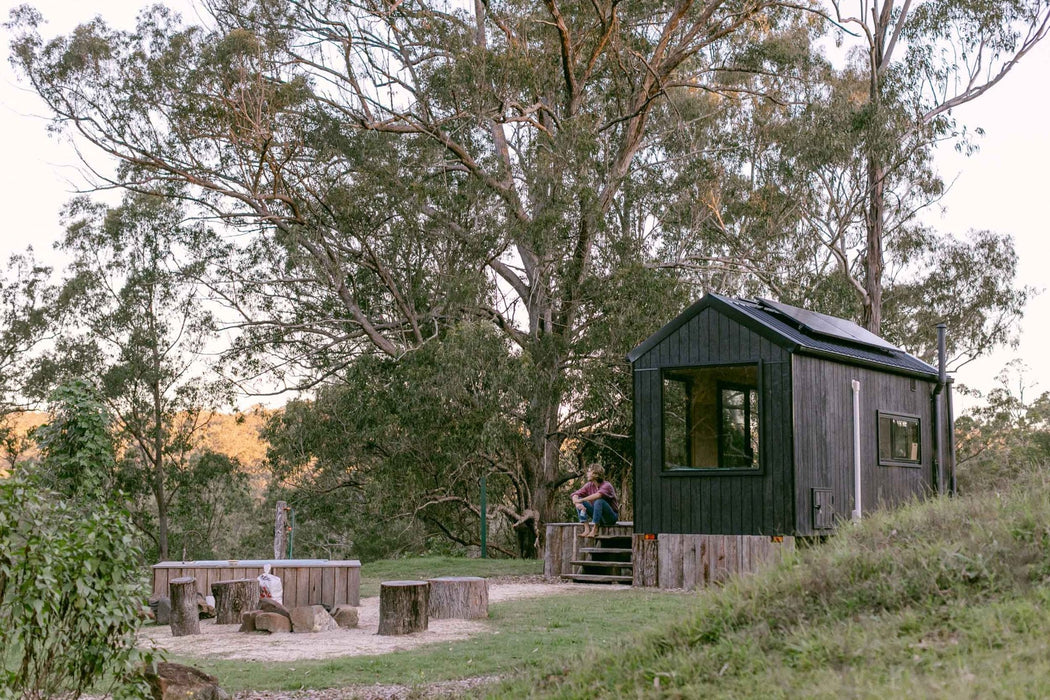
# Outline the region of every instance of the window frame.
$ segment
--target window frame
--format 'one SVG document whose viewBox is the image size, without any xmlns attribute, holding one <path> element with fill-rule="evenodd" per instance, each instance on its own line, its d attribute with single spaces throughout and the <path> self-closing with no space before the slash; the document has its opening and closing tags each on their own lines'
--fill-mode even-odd
<svg viewBox="0 0 1050 700">
<path fill-rule="evenodd" d="M 911 468 L 922 468 L 924 456 L 924 440 L 922 420 L 922 416 L 892 411 L 886 411 L 878 410 L 876 421 L 876 453 L 879 466 Z M 882 439 L 882 419 L 885 417 L 891 420 L 895 419 L 913 422 L 917 425 L 918 445 L 918 456 L 916 460 L 906 460 L 891 458 L 883 458 L 881 450 Z"/>
<path fill-rule="evenodd" d="M 725 390 L 743 392 L 744 432 L 749 449 L 752 420 L 752 413 L 750 407 L 750 392 L 754 391 L 756 395 L 756 404 L 759 400 L 758 386 L 735 382 L 716 380 L 716 390 L 717 394 L 716 409 L 718 420 L 717 450 L 718 454 L 718 467 L 707 467 L 717 469 L 723 472 L 730 469 L 751 471 L 759 468 L 759 456 L 752 453 L 751 457 L 756 466 L 744 467 L 728 467 L 722 466 L 725 462 L 724 446 L 725 430 L 724 411 L 726 407 L 723 401 L 723 394 Z M 758 447 L 760 453 L 762 444 L 761 433 L 762 429 L 761 414 L 760 406 L 758 410 L 759 416 L 759 430 Z"/>
<path fill-rule="evenodd" d="M 766 472 L 766 420 L 764 420 L 763 363 L 761 359 L 751 361 L 664 366 L 659 368 L 660 380 L 658 384 L 660 477 L 680 477 L 699 476 L 706 477 L 729 476 L 763 476 Z M 734 467 L 669 465 L 667 461 L 665 435 L 664 382 L 669 379 L 667 375 L 676 371 L 702 369 L 728 369 L 750 367 L 755 368 L 755 385 L 720 380 L 716 380 L 718 394 L 717 403 L 718 420 L 721 425 L 721 387 L 726 384 L 755 390 L 757 395 L 758 435 L 758 453 L 755 467 Z M 718 442 L 718 458 L 720 463 L 722 458 L 721 434 L 717 436 Z M 687 394 L 692 397 L 692 387 L 687 384 Z M 691 447 L 691 431 L 687 431 L 688 435 L 687 440 Z M 690 426 L 692 417 L 692 405 L 689 409 Z M 669 378 L 673 381 L 680 381 L 673 378 Z"/>
</svg>

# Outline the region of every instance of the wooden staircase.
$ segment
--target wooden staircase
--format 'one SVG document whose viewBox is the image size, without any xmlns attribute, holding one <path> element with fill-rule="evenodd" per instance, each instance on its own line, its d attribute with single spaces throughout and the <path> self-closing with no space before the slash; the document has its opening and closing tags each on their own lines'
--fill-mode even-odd
<svg viewBox="0 0 1050 700">
<path fill-rule="evenodd" d="M 590 546 L 580 546 L 577 551 L 582 558 L 571 560 L 572 573 L 562 574 L 562 578 L 582 583 L 613 583 L 631 585 L 633 581 L 633 561 L 632 538 L 631 534 L 600 534 L 593 538 L 585 538 L 577 536 L 581 544 L 590 544 Z"/>
</svg>

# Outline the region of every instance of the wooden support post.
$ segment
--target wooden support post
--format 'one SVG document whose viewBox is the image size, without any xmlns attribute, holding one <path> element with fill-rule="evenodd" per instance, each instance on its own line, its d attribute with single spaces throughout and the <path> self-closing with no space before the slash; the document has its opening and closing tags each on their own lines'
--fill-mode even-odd
<svg viewBox="0 0 1050 700">
<path fill-rule="evenodd" d="M 657 539 L 653 536 L 649 540 L 645 534 L 634 534 L 632 540 L 633 553 L 632 558 L 634 564 L 633 571 L 633 585 L 637 587 L 656 587 L 660 584 L 658 578 L 659 564 L 659 551 Z"/>
<path fill-rule="evenodd" d="M 459 618 L 464 619 L 476 619 L 488 617 L 488 598 L 487 581 L 480 577 L 442 577 L 429 580 L 430 587 L 429 600 L 429 617 L 435 619 Z"/>
<path fill-rule="evenodd" d="M 399 635 L 425 631 L 428 627 L 429 603 L 429 583 L 425 581 L 387 581 L 380 584 L 380 614 L 378 635 Z"/>
<path fill-rule="evenodd" d="M 242 622 L 241 617 L 243 613 L 255 610 L 259 607 L 260 594 L 258 580 L 246 578 L 213 583 L 211 588 L 215 601 L 216 624 L 238 624 Z"/>
<path fill-rule="evenodd" d="M 288 538 L 287 505 L 285 501 L 278 501 L 276 507 L 274 539 L 274 559 L 285 559 L 287 555 Z"/>
<path fill-rule="evenodd" d="M 170 625 L 173 637 L 195 635 L 200 633 L 198 606 L 198 594 L 195 577 L 183 577 L 172 579 L 169 583 L 169 595 L 171 602 L 171 610 Z"/>
</svg>

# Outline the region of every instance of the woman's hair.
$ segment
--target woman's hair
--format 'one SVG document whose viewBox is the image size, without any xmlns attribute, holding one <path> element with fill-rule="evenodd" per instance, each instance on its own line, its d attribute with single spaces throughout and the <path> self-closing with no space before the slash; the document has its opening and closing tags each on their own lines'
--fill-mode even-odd
<svg viewBox="0 0 1050 700">
<path fill-rule="evenodd" d="M 605 480 L 605 473 L 604 469 L 601 465 L 596 463 L 593 463 L 588 466 L 586 470 L 588 474 L 592 474 L 601 480 Z"/>
</svg>

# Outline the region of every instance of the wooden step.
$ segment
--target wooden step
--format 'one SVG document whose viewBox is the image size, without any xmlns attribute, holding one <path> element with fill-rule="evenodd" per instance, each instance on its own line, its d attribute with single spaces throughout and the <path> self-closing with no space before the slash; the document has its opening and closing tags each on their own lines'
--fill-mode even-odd
<svg viewBox="0 0 1050 700">
<path fill-rule="evenodd" d="M 577 534 L 578 539 L 587 539 L 594 540 L 599 543 L 604 542 L 625 541 L 630 544 L 633 535 L 617 535 L 601 534 L 597 536 L 585 536 Z"/>
<path fill-rule="evenodd" d="M 612 554 L 633 554 L 633 550 L 629 548 L 597 547 L 582 547 L 577 550 L 581 553 L 587 553 L 591 554 L 595 553 Z"/>
<path fill-rule="evenodd" d="M 574 565 L 589 566 L 599 568 L 629 568 L 633 569 L 633 562 L 629 561 L 613 561 L 591 560 L 572 560 L 570 563 Z"/>
<path fill-rule="evenodd" d="M 633 583 L 633 576 L 594 574 L 563 574 L 562 578 L 577 582 L 594 583 L 622 583 L 629 584 Z"/>
</svg>

